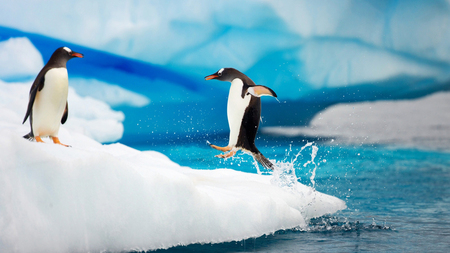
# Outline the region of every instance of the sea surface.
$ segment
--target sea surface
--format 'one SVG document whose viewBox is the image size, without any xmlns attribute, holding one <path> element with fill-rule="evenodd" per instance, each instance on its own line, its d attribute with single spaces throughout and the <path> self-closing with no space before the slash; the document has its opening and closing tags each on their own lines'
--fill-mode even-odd
<svg viewBox="0 0 450 253">
<path fill-rule="evenodd" d="M 445 150 L 433 150 L 416 147 L 404 147 L 389 145 L 362 144 L 358 145 L 340 144 L 332 139 L 280 138 L 262 136 L 257 139 L 256 143 L 261 152 L 268 158 L 282 166 L 286 164 L 293 164 L 299 181 L 304 184 L 314 186 L 318 191 L 335 196 L 345 201 L 348 208 L 335 214 L 311 220 L 308 227 L 281 231 L 265 236 L 227 243 L 180 246 L 155 252 L 359 252 L 363 251 L 378 252 L 450 252 L 450 152 Z M 253 173 L 258 173 L 251 156 L 240 152 L 233 158 L 225 160 L 214 157 L 219 151 L 211 149 L 203 139 L 185 139 L 170 144 L 134 145 L 141 150 L 153 150 L 160 151 L 178 164 L 196 169 L 207 170 L 219 168 L 226 168 Z M 211 143 L 223 146 L 227 145 L 227 135 L 210 137 Z M 270 173 L 260 167 L 260 173 Z"/>
</svg>

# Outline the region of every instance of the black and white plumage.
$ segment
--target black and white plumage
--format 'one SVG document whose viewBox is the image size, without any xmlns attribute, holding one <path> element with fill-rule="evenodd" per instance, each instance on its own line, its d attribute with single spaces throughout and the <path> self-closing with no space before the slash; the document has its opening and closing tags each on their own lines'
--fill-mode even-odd
<svg viewBox="0 0 450 253">
<path fill-rule="evenodd" d="M 64 145 L 59 142 L 58 135 L 60 125 L 66 122 L 68 115 L 68 104 L 67 100 L 68 94 L 68 75 L 66 65 L 67 61 L 75 57 L 83 58 L 82 54 L 73 51 L 66 47 L 57 48 L 47 63 L 39 73 L 36 78 L 30 90 L 27 111 L 22 124 L 30 117 L 31 132 L 23 137 L 27 139 L 34 139 L 38 142 L 43 142 L 41 137 L 52 137 L 54 143 Z"/>
<path fill-rule="evenodd" d="M 211 147 L 224 152 L 229 151 L 231 152 L 217 156 L 217 157 L 226 158 L 233 156 L 237 150 L 242 150 L 251 153 L 254 158 L 267 169 L 273 169 L 274 165 L 266 158 L 260 152 L 255 145 L 255 141 L 256 135 L 259 125 L 261 113 L 261 96 L 269 96 L 278 97 L 273 90 L 265 86 L 255 84 L 249 77 L 237 70 L 232 68 L 223 68 L 213 74 L 205 77 L 206 80 L 216 79 L 222 81 L 226 81 L 231 82 L 227 107 L 227 116 L 230 129 L 229 142 L 228 146 L 224 147 L 220 147 L 210 144 Z"/>
</svg>

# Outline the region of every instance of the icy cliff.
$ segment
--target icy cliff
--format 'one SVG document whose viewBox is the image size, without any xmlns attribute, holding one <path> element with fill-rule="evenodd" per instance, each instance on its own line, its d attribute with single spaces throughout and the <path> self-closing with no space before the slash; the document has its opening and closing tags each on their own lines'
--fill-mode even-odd
<svg viewBox="0 0 450 253">
<path fill-rule="evenodd" d="M 227 127 L 224 112 L 228 84 L 205 83 L 202 77 L 224 67 L 234 67 L 244 72 L 257 83 L 269 86 L 276 91 L 281 102 L 263 99 L 263 124 L 267 126 L 281 125 L 306 126 L 318 112 L 335 103 L 414 98 L 449 89 L 450 74 L 450 3 L 446 1 L 389 1 L 275 1 L 143 1 L 139 2 L 121 1 L 79 1 L 67 3 L 48 0 L 16 3 L 0 2 L 0 38 L 5 40 L 11 37 L 26 36 L 40 52 L 45 61 L 56 47 L 65 44 L 75 47 L 87 55 L 83 63 L 72 64 L 72 73 L 82 79 L 92 80 L 97 84 L 107 83 L 114 87 L 121 87 L 130 92 L 127 96 L 143 95 L 133 103 L 122 97 L 122 103 L 112 105 L 125 113 L 125 135 L 130 139 L 143 138 L 153 132 L 159 135 L 174 133 L 178 136 L 186 136 L 193 130 L 203 132 L 224 131 Z M 88 85 L 81 85 L 77 92 L 86 96 L 89 92 Z M 107 96 L 95 94 L 106 100 Z"/>
</svg>

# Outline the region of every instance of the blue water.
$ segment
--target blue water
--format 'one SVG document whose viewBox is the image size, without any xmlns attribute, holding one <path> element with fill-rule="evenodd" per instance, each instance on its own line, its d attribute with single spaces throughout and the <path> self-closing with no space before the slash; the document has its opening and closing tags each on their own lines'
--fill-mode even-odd
<svg viewBox="0 0 450 253">
<path fill-rule="evenodd" d="M 291 162 L 306 143 L 313 141 L 318 150 L 315 160 L 317 166 L 315 178 L 315 186 L 318 191 L 338 197 L 346 201 L 348 208 L 332 215 L 312 220 L 306 229 L 297 229 L 277 232 L 271 235 L 234 242 L 215 244 L 179 246 L 160 252 L 341 252 L 379 251 L 400 252 L 450 252 L 450 246 L 450 163 L 450 152 L 423 150 L 419 148 L 396 148 L 391 146 L 371 145 L 362 145 L 356 146 L 339 144 L 328 140 L 304 140 L 303 138 L 283 139 L 264 136 L 257 139 L 257 145 L 262 153 L 272 160 Z M 253 173 L 257 173 L 251 157 L 241 152 L 235 159 L 224 160 L 213 157 L 219 152 L 210 148 L 201 140 L 196 139 L 167 144 L 137 145 L 135 147 L 142 150 L 150 149 L 162 152 L 179 164 L 197 169 L 229 168 Z M 295 164 L 296 172 L 300 182 L 307 185 L 312 185 L 310 178 L 314 167 L 311 163 L 304 166 L 311 158 L 311 147 L 307 147 L 300 154 Z M 216 136 L 210 140 L 214 144 L 226 146 L 227 142 L 226 136 Z"/>
</svg>

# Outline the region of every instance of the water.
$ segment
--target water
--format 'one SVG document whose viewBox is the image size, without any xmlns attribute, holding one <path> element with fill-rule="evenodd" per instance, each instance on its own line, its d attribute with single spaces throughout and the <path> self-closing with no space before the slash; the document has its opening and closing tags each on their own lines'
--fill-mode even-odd
<svg viewBox="0 0 450 253">
<path fill-rule="evenodd" d="M 402 148 L 378 145 L 341 145 L 328 141 L 315 141 L 299 139 L 272 139 L 265 137 L 257 139 L 257 146 L 266 157 L 287 168 L 291 165 L 292 171 L 301 183 L 312 186 L 317 190 L 340 198 L 346 201 L 347 209 L 332 215 L 311 220 L 307 228 L 279 231 L 271 235 L 234 242 L 215 244 L 181 246 L 157 252 L 321 252 L 357 252 L 361 251 L 418 252 L 450 252 L 450 152 L 423 150 L 415 148 Z M 197 169 L 229 168 L 254 173 L 259 170 L 254 166 L 252 157 L 239 152 L 235 158 L 224 160 L 213 157 L 219 152 L 208 147 L 206 143 L 185 141 L 173 145 L 135 146 L 141 150 L 150 149 L 164 153 L 177 163 Z M 226 144 L 226 137 L 221 141 L 222 136 L 211 142 L 218 145 Z M 284 182 L 288 182 L 292 175 L 287 169 L 284 176 L 288 177 Z M 261 166 L 262 173 L 268 173 Z"/>
</svg>

